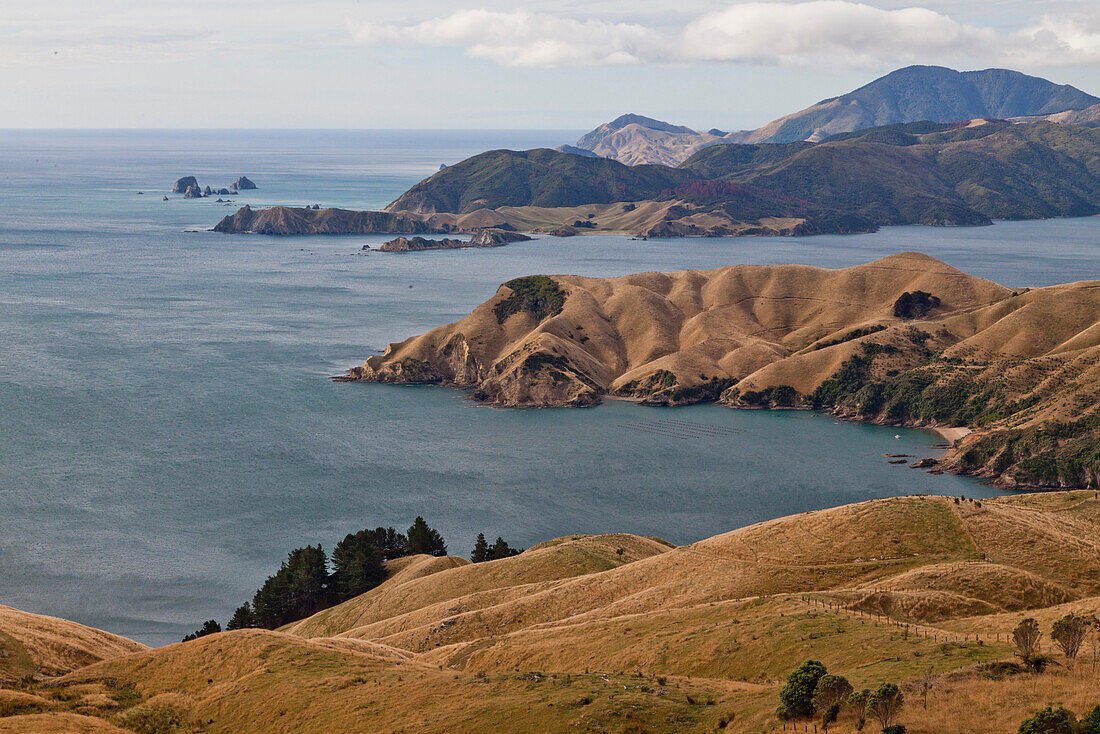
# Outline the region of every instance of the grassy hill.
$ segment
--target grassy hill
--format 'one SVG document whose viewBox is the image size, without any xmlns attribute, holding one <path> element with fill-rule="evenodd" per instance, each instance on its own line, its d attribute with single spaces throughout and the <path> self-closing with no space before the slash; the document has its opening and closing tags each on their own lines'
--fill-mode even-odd
<svg viewBox="0 0 1100 734">
<path fill-rule="evenodd" d="M 655 198 L 687 177 L 683 173 L 663 166 L 628 166 L 606 159 L 571 155 L 547 149 L 536 149 L 528 151 L 495 150 L 480 154 L 442 170 L 410 189 L 387 208 L 389 212 L 408 211 L 420 214 L 442 212 L 463 214 L 478 210 L 512 206 L 566 207 L 582 204 L 602 204 L 626 200 Z"/>
<path fill-rule="evenodd" d="M 774 715 L 782 679 L 805 658 L 818 659 L 861 689 L 887 679 L 901 684 L 908 700 L 900 719 L 913 734 L 1010 732 L 1027 715 L 1053 701 L 1081 711 L 1096 704 L 1097 674 L 1085 660 L 1075 669 L 994 677 L 981 665 L 1012 658 L 1007 632 L 1026 615 L 1039 618 L 1044 629 L 1065 610 L 1100 610 L 1099 554 L 1093 539 L 1100 533 L 1100 502 L 1094 491 L 1027 495 L 978 502 L 936 497 L 893 498 L 779 518 L 678 548 L 631 535 L 577 536 L 543 544 L 515 557 L 479 564 L 411 559 L 383 586 L 281 631 L 238 630 L 161 648 L 120 654 L 57 678 L 26 679 L 0 687 L 0 731 L 205 731 L 418 731 L 765 732 L 780 727 Z M 922 706 L 918 681 L 932 680 L 927 707 Z M 846 711 L 834 731 L 855 729 Z"/>
<path fill-rule="evenodd" d="M 1094 281 L 1015 291 L 966 274 L 929 257 L 910 252 L 838 270 L 798 266 L 735 266 L 715 270 L 641 274 L 605 279 L 570 276 L 539 276 L 511 281 L 464 319 L 396 344 L 350 371 L 347 379 L 399 383 L 442 383 L 470 390 L 476 399 L 507 407 L 596 405 L 606 395 L 633 398 L 651 406 L 714 402 L 739 407 L 806 407 L 879 423 L 966 427 L 973 430 L 945 457 L 941 468 L 991 477 L 1007 485 L 1096 486 L 1100 481 L 1100 401 L 1094 387 L 1100 379 L 1100 283 Z M 899 312 L 899 303 L 923 293 L 929 310 L 919 313 Z M 538 284 L 539 301 L 522 295 Z M 554 309 L 538 307 L 553 300 Z"/>
</svg>

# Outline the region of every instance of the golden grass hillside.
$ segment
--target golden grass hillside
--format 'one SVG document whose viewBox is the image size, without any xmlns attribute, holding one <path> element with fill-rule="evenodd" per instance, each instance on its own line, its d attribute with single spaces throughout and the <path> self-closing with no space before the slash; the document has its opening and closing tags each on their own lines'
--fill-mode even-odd
<svg viewBox="0 0 1100 734">
<path fill-rule="evenodd" d="M 0 681 L 9 681 L 39 675 L 55 675 L 62 674 L 98 661 L 143 650 L 145 646 L 122 637 L 63 619 L 28 613 L 0 604 Z"/>
<path fill-rule="evenodd" d="M 734 407 L 796 407 L 824 409 L 852 418 L 890 424 L 967 427 L 973 431 L 943 460 L 943 469 L 990 477 L 1005 485 L 1088 488 L 1100 484 L 1100 291 L 1100 280 L 1015 291 L 964 273 L 928 256 L 907 252 L 856 266 L 834 270 L 796 265 L 729 267 L 715 270 L 640 274 L 603 279 L 574 276 L 531 276 L 510 281 L 466 318 L 389 347 L 340 379 L 400 383 L 438 383 L 470 390 L 475 399 L 506 407 L 591 406 L 610 396 L 635 399 L 650 406 L 716 402 Z M 931 309 L 915 313 L 896 310 L 899 300 L 919 291 L 935 297 Z"/>
<path fill-rule="evenodd" d="M 894 303 L 903 292 L 925 290 L 941 298 L 940 313 L 968 312 L 1004 300 L 1012 291 L 964 273 L 925 255 L 907 253 L 844 269 L 833 270 L 799 265 L 729 267 L 715 270 L 641 274 L 605 279 L 556 275 L 542 293 L 526 294 L 532 284 L 514 280 L 463 320 L 399 343 L 350 372 L 354 379 L 397 382 L 441 382 L 474 389 L 494 403 L 507 406 L 554 405 L 595 401 L 610 392 L 648 398 L 674 387 L 694 388 L 717 381 L 750 380 L 759 369 L 798 353 L 817 342 L 840 338 L 857 327 L 908 325 L 893 316 Z M 806 392 L 829 375 L 858 344 L 846 343 L 825 349 L 798 366 L 806 375 L 797 387 Z M 655 374 L 668 372 L 671 383 L 650 384 Z M 556 295 L 559 299 L 552 309 L 539 304 Z"/>
<path fill-rule="evenodd" d="M 279 631 L 245 630 L 221 633 L 153 650 L 141 650 L 81 667 L 67 676 L 8 683 L 0 700 L 0 731 L 113 731 L 73 727 L 100 725 L 134 730 L 223 732 L 408 731 L 768 732 L 779 725 L 774 713 L 782 678 L 805 659 L 818 659 L 862 688 L 887 680 L 901 683 L 909 701 L 900 720 L 915 734 L 1013 732 L 1024 717 L 1049 703 L 1063 703 L 1080 712 L 1100 702 L 1100 680 L 1086 649 L 1075 670 L 1058 667 L 1041 676 L 1023 673 L 994 681 L 981 665 L 1011 659 L 1010 630 L 1025 616 L 1037 617 L 1045 629 L 1066 611 L 1099 612 L 1100 497 L 1090 491 L 1030 494 L 980 502 L 923 496 L 877 500 L 763 522 L 679 548 L 631 535 L 575 536 L 541 544 L 515 557 L 479 564 L 415 557 L 399 564 L 381 587 Z M 926 709 L 917 686 L 922 677 L 933 681 Z M 852 714 L 845 713 L 832 731 L 854 731 Z M 1046 639 L 1042 651 L 1058 656 Z"/>
</svg>

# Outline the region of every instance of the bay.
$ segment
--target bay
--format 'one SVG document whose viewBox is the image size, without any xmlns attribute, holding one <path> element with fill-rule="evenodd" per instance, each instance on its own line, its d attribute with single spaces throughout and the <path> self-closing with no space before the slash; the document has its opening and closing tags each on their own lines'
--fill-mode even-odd
<svg viewBox="0 0 1100 734">
<path fill-rule="evenodd" d="M 441 530 L 455 555 L 467 555 L 478 531 L 523 546 L 568 533 L 633 532 L 685 543 L 772 517 L 876 497 L 922 492 L 982 497 L 1000 493 L 965 477 L 937 476 L 886 464 L 882 453 L 928 454 L 939 439 L 929 432 L 850 424 L 812 413 L 740 411 L 708 406 L 663 410 L 613 402 L 588 410 L 499 410 L 473 405 L 462 393 L 442 388 L 330 383 L 328 379 L 395 341 L 460 318 L 511 277 L 533 273 L 577 273 L 596 276 L 749 263 L 798 262 L 838 268 L 899 251 L 925 251 L 971 273 L 1013 286 L 1053 284 L 1100 274 L 1097 218 L 1005 223 L 977 229 L 889 228 L 872 235 L 637 242 L 621 237 L 543 238 L 498 249 L 361 255 L 386 237 L 272 237 L 219 235 L 205 230 L 241 205 L 279 203 L 378 208 L 433 171 L 484 149 L 552 146 L 577 137 L 569 131 L 0 131 L 0 603 L 78 620 L 156 645 L 177 640 L 210 616 L 224 622 L 295 546 L 320 542 L 328 549 L 348 532 L 378 525 L 407 526 L 418 513 Z M 261 187 L 223 206 L 211 200 L 161 199 L 177 177 L 192 174 L 216 189 L 245 174 Z"/>
</svg>

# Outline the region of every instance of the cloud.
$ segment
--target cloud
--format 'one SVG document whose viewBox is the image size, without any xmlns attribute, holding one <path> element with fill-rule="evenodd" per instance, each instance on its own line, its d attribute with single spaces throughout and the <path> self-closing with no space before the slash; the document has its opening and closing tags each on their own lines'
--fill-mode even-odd
<svg viewBox="0 0 1100 734">
<path fill-rule="evenodd" d="M 416 45 L 462 47 L 470 56 L 509 66 L 545 67 L 719 61 L 777 65 L 826 65 L 833 68 L 867 67 L 903 63 L 1010 63 L 1030 67 L 1095 63 L 1100 56 L 1100 12 L 1042 19 L 1030 27 L 1008 32 L 960 22 L 945 14 L 921 7 L 885 9 L 846 0 L 812 0 L 805 2 L 744 2 L 695 17 L 676 27 L 660 27 L 524 11 L 460 10 L 441 17 L 410 24 L 366 23 L 353 26 L 355 40 L 368 45 Z"/>
<path fill-rule="evenodd" d="M 1089 13 L 1082 13 L 1060 16 L 1044 16 L 1037 25 L 1026 28 L 1018 34 L 1018 40 L 1006 53 L 1006 57 L 1022 66 L 1038 66 L 1092 64 L 1100 64 L 1100 9 L 1094 9 Z"/>
<path fill-rule="evenodd" d="M 436 46 L 461 46 L 469 55 L 509 66 L 550 67 L 573 65 L 601 65 L 634 64 L 666 58 L 668 54 L 666 41 L 658 31 L 641 25 L 609 22 L 596 19 L 580 20 L 524 11 L 506 12 L 483 10 L 460 10 L 448 16 L 405 26 L 392 24 L 362 25 L 352 30 L 357 40 L 370 45 L 418 44 Z"/>
<path fill-rule="evenodd" d="M 701 60 L 744 61 L 771 64 L 801 65 L 827 60 L 836 65 L 849 67 L 873 65 L 882 61 L 905 62 L 967 53 L 995 42 L 995 32 L 963 25 L 940 13 L 917 7 L 894 10 L 883 10 L 865 4 L 834 0 L 816 0 L 802 3 L 743 3 L 703 16 L 687 25 L 683 32 L 685 54 Z"/>
</svg>

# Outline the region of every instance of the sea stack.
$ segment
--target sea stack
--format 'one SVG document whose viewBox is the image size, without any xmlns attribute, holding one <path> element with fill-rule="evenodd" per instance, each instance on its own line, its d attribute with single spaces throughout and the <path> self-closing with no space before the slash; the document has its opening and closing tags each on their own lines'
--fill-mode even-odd
<svg viewBox="0 0 1100 734">
<path fill-rule="evenodd" d="M 252 190 L 257 189 L 257 185 L 245 176 L 240 176 L 230 187 L 238 191 L 247 190 Z"/>
<path fill-rule="evenodd" d="M 194 199 L 203 197 L 203 193 L 196 184 L 189 186 L 184 193 L 184 199 Z"/>
<path fill-rule="evenodd" d="M 172 189 L 172 193 L 185 193 L 191 187 L 198 187 L 197 179 L 193 176 L 186 176 L 177 180 Z"/>
</svg>

